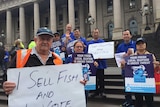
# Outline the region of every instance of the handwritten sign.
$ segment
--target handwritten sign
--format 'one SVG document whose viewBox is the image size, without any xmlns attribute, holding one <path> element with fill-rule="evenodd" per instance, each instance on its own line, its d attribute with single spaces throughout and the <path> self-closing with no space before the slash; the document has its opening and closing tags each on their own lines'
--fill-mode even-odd
<svg viewBox="0 0 160 107">
<path fill-rule="evenodd" d="M 125 75 L 125 91 L 128 92 L 132 92 L 149 93 L 155 93 L 155 86 L 154 71 L 153 62 L 153 58 L 152 54 L 147 54 L 149 55 L 137 55 L 126 57 Z"/>
<path fill-rule="evenodd" d="M 12 94 L 9 95 L 8 103 L 9 107 L 86 107 L 84 91 L 84 85 L 80 83 L 80 80 L 82 80 L 82 65 L 80 64 L 66 64 L 68 65 L 52 66 L 45 66 L 35 67 L 16 69 L 9 69 L 7 73 L 8 73 L 8 81 L 12 81 L 16 83 L 17 84 Z"/>
<path fill-rule="evenodd" d="M 116 63 L 118 67 L 121 67 L 121 63 L 120 62 L 124 59 L 123 54 L 124 56 L 125 52 L 120 52 L 122 53 L 116 53 L 115 56 Z"/>
<path fill-rule="evenodd" d="M 90 44 L 88 49 L 88 53 L 94 54 L 93 55 L 94 59 L 105 59 L 114 58 L 114 42 L 102 42 L 104 43 L 100 43 Z"/>
</svg>

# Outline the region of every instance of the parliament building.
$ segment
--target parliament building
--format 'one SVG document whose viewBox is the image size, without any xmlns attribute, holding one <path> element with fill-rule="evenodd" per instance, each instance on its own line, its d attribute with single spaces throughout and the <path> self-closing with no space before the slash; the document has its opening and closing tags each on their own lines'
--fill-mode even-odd
<svg viewBox="0 0 160 107">
<path fill-rule="evenodd" d="M 6 45 L 10 47 L 16 39 L 20 38 L 23 42 L 27 44 L 35 35 L 38 28 L 44 26 L 48 27 L 54 32 L 60 32 L 62 35 L 65 31 L 65 27 L 67 23 L 71 24 L 73 29 L 75 28 L 79 28 L 82 36 L 87 38 L 89 33 L 91 33 L 92 29 L 96 28 L 100 28 L 100 34 L 101 38 L 111 40 L 117 40 L 121 39 L 122 35 L 122 31 L 125 29 L 130 29 L 133 36 L 139 35 L 142 36 L 145 34 L 150 34 L 156 32 L 159 25 L 160 19 L 160 0 L 0 0 L 0 41 Z"/>
</svg>

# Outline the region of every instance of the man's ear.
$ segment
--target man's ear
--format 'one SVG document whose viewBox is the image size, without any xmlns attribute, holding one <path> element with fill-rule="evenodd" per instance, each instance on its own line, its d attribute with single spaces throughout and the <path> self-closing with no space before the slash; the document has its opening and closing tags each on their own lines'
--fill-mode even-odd
<svg viewBox="0 0 160 107">
<path fill-rule="evenodd" d="M 36 42 L 37 41 L 37 37 L 34 37 L 34 41 Z"/>
</svg>

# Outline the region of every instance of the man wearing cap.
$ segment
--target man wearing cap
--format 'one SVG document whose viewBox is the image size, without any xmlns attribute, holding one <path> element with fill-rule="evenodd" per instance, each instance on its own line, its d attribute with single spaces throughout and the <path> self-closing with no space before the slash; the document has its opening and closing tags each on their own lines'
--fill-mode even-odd
<svg viewBox="0 0 160 107">
<path fill-rule="evenodd" d="M 53 65 L 62 64 L 62 61 L 60 57 L 56 54 L 51 52 L 50 50 L 53 40 L 53 34 L 51 30 L 45 27 L 41 27 L 43 28 L 39 28 L 34 39 L 36 46 L 34 48 L 26 50 L 18 50 L 16 55 L 11 62 L 9 68 L 14 68 L 31 67 L 38 66 L 49 65 Z M 5 80 L 5 82 L 3 84 L 3 88 L 6 94 L 10 94 L 16 86 L 17 85 L 13 82 L 10 82 Z M 25 53 L 25 57 L 28 57 L 25 59 L 23 59 L 20 57 L 24 55 L 21 54 Z M 17 55 L 22 55 L 20 56 Z M 24 61 L 25 60 L 27 61 Z"/>
<path fill-rule="evenodd" d="M 123 31 L 122 34 L 123 41 L 120 45 L 119 43 L 116 53 L 118 53 L 125 52 L 126 54 L 123 56 L 127 56 L 127 53 L 131 48 L 132 51 L 133 49 L 135 53 L 136 47 L 135 41 L 131 40 L 132 36 L 130 31 L 127 29 Z M 123 107 L 127 107 L 131 106 L 133 102 L 132 101 L 132 97 L 130 93 L 125 93 L 125 100 L 123 104 L 122 105 Z M 124 76 L 125 72 L 122 68 L 122 77 L 125 78 L 125 74 Z"/>
<path fill-rule="evenodd" d="M 52 41 L 51 51 L 57 53 L 59 56 L 59 54 L 61 51 L 62 42 L 61 41 L 60 34 L 61 33 L 57 32 L 55 34 L 54 32 L 53 43 Z M 57 52 L 58 50 L 58 54 Z"/>
<path fill-rule="evenodd" d="M 155 67 L 159 65 L 159 63 L 160 62 L 156 61 L 156 57 L 151 53 L 146 50 L 147 46 L 146 41 L 144 38 L 138 38 L 136 41 L 136 49 L 137 49 L 135 53 L 135 55 L 141 55 L 148 54 L 152 54 L 153 58 L 153 62 L 154 66 Z M 135 107 L 143 107 L 143 97 L 145 97 L 145 100 L 147 107 L 154 107 L 153 100 L 153 94 L 151 93 L 135 93 Z"/>
<path fill-rule="evenodd" d="M 54 52 L 59 55 L 62 59 L 64 62 L 65 60 L 65 52 L 61 50 L 63 50 L 62 47 L 62 42 L 60 37 L 60 33 L 59 32 L 55 32 L 57 33 L 54 33 L 53 42 L 50 50 L 53 52 Z"/>
<path fill-rule="evenodd" d="M 61 41 L 59 32 L 55 32 L 57 33 L 54 33 L 53 42 L 51 47 L 51 51 L 54 52 L 56 52 L 56 50 L 58 50 L 60 54 L 61 50 L 62 42 Z M 59 53 L 57 53 L 57 54 L 58 54 Z"/>
</svg>

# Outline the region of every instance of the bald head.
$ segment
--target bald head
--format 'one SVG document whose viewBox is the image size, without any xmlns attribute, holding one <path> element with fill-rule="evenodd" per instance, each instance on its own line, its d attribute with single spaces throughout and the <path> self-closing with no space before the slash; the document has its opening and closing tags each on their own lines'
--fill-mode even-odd
<svg viewBox="0 0 160 107">
<path fill-rule="evenodd" d="M 67 31 L 71 32 L 72 30 L 72 25 L 71 24 L 67 24 L 66 27 L 66 31 Z"/>
</svg>

